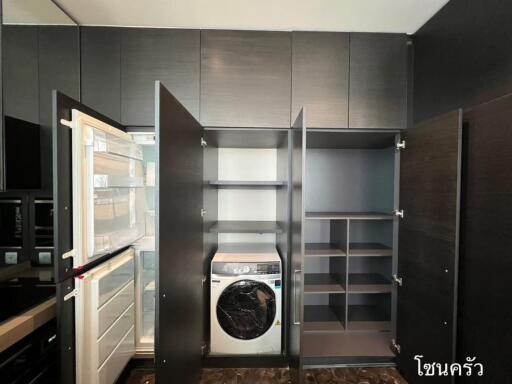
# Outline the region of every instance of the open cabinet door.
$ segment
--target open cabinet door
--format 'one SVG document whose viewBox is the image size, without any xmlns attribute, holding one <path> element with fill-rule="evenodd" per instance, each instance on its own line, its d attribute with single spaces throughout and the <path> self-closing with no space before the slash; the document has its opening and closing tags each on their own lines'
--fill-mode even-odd
<svg viewBox="0 0 512 384">
<path fill-rule="evenodd" d="M 156 381 L 160 383 L 171 383 L 190 384 L 199 382 L 202 352 L 203 334 L 203 227 L 202 210 L 203 188 L 203 168 L 202 127 L 195 119 L 159 81 L 155 84 L 155 121 L 157 156 L 157 198 L 156 251 L 159 256 L 157 271 L 156 328 L 155 339 Z"/>
<path fill-rule="evenodd" d="M 303 294 L 303 258 L 305 246 L 304 244 L 305 206 L 305 179 L 306 133 L 305 111 L 302 109 L 297 118 L 293 126 L 292 133 L 292 173 L 291 177 L 292 183 L 291 253 L 291 267 L 290 332 L 289 350 L 290 360 L 290 372 L 294 383 L 303 383 L 302 360 Z"/>
<path fill-rule="evenodd" d="M 400 155 L 400 210 L 404 211 L 399 226 L 397 325 L 397 357 L 399 370 L 410 383 L 430 382 L 430 377 L 418 372 L 418 358 L 423 363 L 453 363 L 455 358 L 459 225 L 461 150 L 462 113 L 458 110 L 419 124 L 404 134 L 405 146 Z M 436 383 L 449 383 L 452 379 L 446 376 L 436 377 Z"/>
<path fill-rule="evenodd" d="M 59 350 L 59 377 L 61 383 L 114 383 L 134 353 L 134 274 L 133 251 L 129 246 L 142 235 L 145 199 L 140 158 L 141 150 L 124 131 L 122 126 L 74 100 L 54 91 L 53 96 L 53 137 L 54 267 L 57 290 L 57 330 Z"/>
</svg>

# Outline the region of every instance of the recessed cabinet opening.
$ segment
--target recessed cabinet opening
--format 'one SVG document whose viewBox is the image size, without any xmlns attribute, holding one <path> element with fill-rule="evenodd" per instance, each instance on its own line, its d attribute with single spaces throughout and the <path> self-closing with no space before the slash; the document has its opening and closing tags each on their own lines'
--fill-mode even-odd
<svg viewBox="0 0 512 384">
<path fill-rule="evenodd" d="M 269 245 L 276 248 L 281 258 L 283 283 L 282 301 L 283 324 L 287 324 L 287 294 L 288 268 L 287 263 L 289 207 L 289 130 L 252 129 L 206 128 L 203 135 L 204 159 L 204 183 L 203 187 L 204 221 L 204 238 L 207 252 L 204 266 L 205 276 L 209 276 L 212 257 L 220 246 L 257 243 Z M 286 327 L 282 326 L 281 356 L 286 353 Z M 210 306 L 205 306 L 209 313 Z"/>
<path fill-rule="evenodd" d="M 306 365 L 322 363 L 344 364 L 381 361 L 395 357 L 392 350 L 394 289 L 392 282 L 396 230 L 394 216 L 396 201 L 395 171 L 398 157 L 394 142 L 398 139 L 395 133 L 328 131 L 311 130 L 306 135 L 305 175 L 305 223 L 303 348 Z"/>
</svg>

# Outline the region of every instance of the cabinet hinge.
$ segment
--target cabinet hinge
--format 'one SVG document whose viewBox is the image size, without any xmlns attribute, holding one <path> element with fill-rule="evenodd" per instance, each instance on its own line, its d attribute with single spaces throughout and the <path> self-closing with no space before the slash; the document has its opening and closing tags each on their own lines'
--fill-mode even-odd
<svg viewBox="0 0 512 384">
<path fill-rule="evenodd" d="M 62 259 L 73 258 L 76 256 L 76 250 L 74 249 L 72 249 L 62 254 Z"/>
<path fill-rule="evenodd" d="M 400 276 L 399 278 L 398 275 L 394 274 L 392 275 L 393 281 L 393 282 L 397 284 L 398 286 L 402 286 L 403 282 L 403 280 Z"/>
<path fill-rule="evenodd" d="M 207 211 L 207 210 L 203 208 L 201 210 L 201 217 L 205 218 L 203 217 L 206 215 Z"/>
<path fill-rule="evenodd" d="M 64 296 L 64 301 L 68 301 L 68 300 L 73 298 L 77 296 L 78 295 L 78 291 L 79 290 L 75 289 L 73 290 Z"/>
<path fill-rule="evenodd" d="M 204 283 L 205 284 L 207 280 L 207 276 L 205 275 L 203 275 L 202 280 L 202 284 L 204 287 Z"/>
<path fill-rule="evenodd" d="M 403 140 L 396 143 L 396 149 L 398 150 L 407 148 L 406 147 L 406 142 L 407 141 Z"/>
<path fill-rule="evenodd" d="M 393 215 L 397 216 L 401 218 L 404 218 L 404 211 L 403 209 L 401 210 L 395 210 L 393 211 Z"/>
<path fill-rule="evenodd" d="M 201 137 L 201 146 L 203 147 L 207 147 L 208 144 L 207 143 L 204 139 L 205 138 Z"/>
<path fill-rule="evenodd" d="M 64 120 L 66 119 L 61 119 L 60 121 L 60 125 L 61 124 L 70 128 L 74 127 L 73 126 L 72 121 Z"/>
<path fill-rule="evenodd" d="M 398 353 L 396 354 L 400 354 L 401 352 L 401 346 L 398 344 L 397 343 L 395 339 L 393 339 L 391 340 L 392 348 Z"/>
<path fill-rule="evenodd" d="M 207 344 L 205 343 L 203 343 L 201 347 L 201 354 L 204 356 L 206 356 L 207 350 Z"/>
</svg>

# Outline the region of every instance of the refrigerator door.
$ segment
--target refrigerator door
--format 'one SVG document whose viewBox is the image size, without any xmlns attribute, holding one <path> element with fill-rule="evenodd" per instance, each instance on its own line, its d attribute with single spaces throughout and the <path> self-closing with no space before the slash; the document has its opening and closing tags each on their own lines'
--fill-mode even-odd
<svg viewBox="0 0 512 384">
<path fill-rule="evenodd" d="M 72 115 L 72 147 L 73 215 L 73 242 L 74 246 L 73 267 L 80 268 L 97 259 L 131 244 L 143 236 L 145 227 L 146 203 L 144 184 L 144 169 L 142 148 L 134 143 L 130 135 L 103 122 L 73 108 Z"/>
<path fill-rule="evenodd" d="M 129 248 L 124 252 L 75 279 L 76 289 L 75 313 L 76 353 L 75 357 L 76 365 L 76 384 L 111 384 L 115 382 L 129 361 L 135 354 L 135 256 L 134 248 Z"/>
</svg>

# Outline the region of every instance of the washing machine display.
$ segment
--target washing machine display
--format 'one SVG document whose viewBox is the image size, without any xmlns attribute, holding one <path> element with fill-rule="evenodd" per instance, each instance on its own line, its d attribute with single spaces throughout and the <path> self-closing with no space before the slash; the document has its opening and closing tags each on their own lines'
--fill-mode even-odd
<svg viewBox="0 0 512 384">
<path fill-rule="evenodd" d="M 273 324 L 276 316 L 276 299 L 274 291 L 265 283 L 252 280 L 243 280 L 233 283 L 225 288 L 218 300 L 216 311 L 218 321 L 222 329 L 229 335 L 238 339 L 245 340 L 249 340 L 254 339 L 266 333 Z"/>
</svg>

